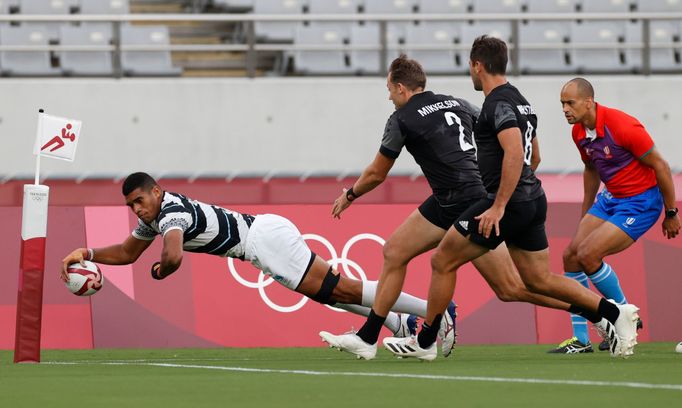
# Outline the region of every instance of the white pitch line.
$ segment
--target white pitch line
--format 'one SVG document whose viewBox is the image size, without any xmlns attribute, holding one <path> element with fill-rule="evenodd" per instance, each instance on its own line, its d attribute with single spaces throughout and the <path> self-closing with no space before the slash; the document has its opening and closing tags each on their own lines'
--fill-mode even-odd
<svg viewBox="0 0 682 408">
<path fill-rule="evenodd" d="M 565 385 L 590 386 L 615 387 L 645 389 L 658 389 L 682 391 L 682 384 L 658 384 L 634 382 L 624 382 L 577 380 L 559 380 L 535 378 L 520 378 L 461 376 L 414 374 L 402 373 L 356 372 L 344 372 L 276 369 L 236 367 L 156 363 L 116 362 L 95 363 L 94 364 L 109 365 L 127 365 L 195 369 L 201 369 L 240 372 L 288 374 L 319 376 L 341 376 L 364 377 L 403 378 L 412 379 L 458 381 L 509 383 L 519 383 Z M 77 365 L 94 363 L 61 362 L 54 361 L 43 364 L 62 365 Z"/>
</svg>

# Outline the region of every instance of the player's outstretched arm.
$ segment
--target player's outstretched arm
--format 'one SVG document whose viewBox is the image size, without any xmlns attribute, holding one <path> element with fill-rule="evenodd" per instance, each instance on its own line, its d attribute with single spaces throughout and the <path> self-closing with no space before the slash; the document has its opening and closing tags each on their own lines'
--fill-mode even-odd
<svg viewBox="0 0 682 408">
<path fill-rule="evenodd" d="M 113 265 L 123 265 L 135 262 L 139 257 L 149 246 L 153 241 L 140 240 L 130 235 L 122 244 L 118 244 L 107 247 L 90 249 L 86 248 L 79 248 L 74 250 L 62 260 L 61 280 L 68 282 L 67 266 L 71 264 L 76 263 L 82 263 L 86 259 L 99 263 Z"/>
<path fill-rule="evenodd" d="M 396 159 L 390 158 L 381 153 L 377 153 L 372 163 L 364 170 L 362 174 L 350 189 L 344 189 L 342 193 L 334 202 L 332 210 L 332 214 L 334 218 L 340 218 L 340 214 L 357 198 L 366 193 L 372 190 L 382 183 L 386 178 Z"/>
<path fill-rule="evenodd" d="M 676 208 L 676 201 L 674 185 L 670 168 L 668 162 L 663 158 L 654 146 L 651 151 L 639 159 L 642 163 L 650 167 L 654 170 L 659 188 L 663 197 L 665 209 L 672 209 Z M 680 226 L 680 220 L 679 215 L 669 217 L 665 216 L 662 225 L 663 233 L 668 238 L 674 238 L 679 234 Z"/>
</svg>

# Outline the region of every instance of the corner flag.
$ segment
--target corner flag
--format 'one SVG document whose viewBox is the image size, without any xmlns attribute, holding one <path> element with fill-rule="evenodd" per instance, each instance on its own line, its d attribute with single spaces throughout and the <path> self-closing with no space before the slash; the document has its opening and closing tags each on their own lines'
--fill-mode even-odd
<svg viewBox="0 0 682 408">
<path fill-rule="evenodd" d="M 44 156 L 70 161 L 74 160 L 77 146 L 80 136 L 81 121 L 46 115 L 41 108 L 38 123 L 38 127 L 33 154 L 37 155 L 36 164 L 35 184 L 24 185 L 22 217 L 22 239 L 16 317 L 16 324 L 14 362 L 40 362 L 40 348 L 45 250 L 47 226 L 49 187 L 39 184 L 40 158 Z"/>
</svg>

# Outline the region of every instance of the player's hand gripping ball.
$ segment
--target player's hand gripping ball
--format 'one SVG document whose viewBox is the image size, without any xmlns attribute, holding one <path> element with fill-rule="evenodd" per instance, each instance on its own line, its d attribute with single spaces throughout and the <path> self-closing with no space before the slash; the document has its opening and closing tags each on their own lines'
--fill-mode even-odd
<svg viewBox="0 0 682 408">
<path fill-rule="evenodd" d="M 96 293 L 102 288 L 104 280 L 101 271 L 95 263 L 86 260 L 82 262 L 86 265 L 84 266 L 79 263 L 76 263 L 69 265 L 67 271 L 70 281 L 65 283 L 67 288 L 74 294 L 78 296 L 90 296 Z"/>
</svg>

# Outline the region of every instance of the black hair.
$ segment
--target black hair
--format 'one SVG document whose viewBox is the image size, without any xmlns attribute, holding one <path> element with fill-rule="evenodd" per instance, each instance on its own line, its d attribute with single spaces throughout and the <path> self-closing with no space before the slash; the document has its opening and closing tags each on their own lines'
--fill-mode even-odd
<svg viewBox="0 0 682 408">
<path fill-rule="evenodd" d="M 506 43 L 498 38 L 483 35 L 474 40 L 470 54 L 470 60 L 473 62 L 477 61 L 482 63 L 487 73 L 494 75 L 505 75 L 508 59 L 508 55 Z"/>
<path fill-rule="evenodd" d="M 144 191 L 148 191 L 155 186 L 159 185 L 158 184 L 155 179 L 148 174 L 143 172 L 137 172 L 131 174 L 127 176 L 123 183 L 122 188 L 122 193 L 125 197 L 136 189 L 140 188 Z"/>
</svg>

